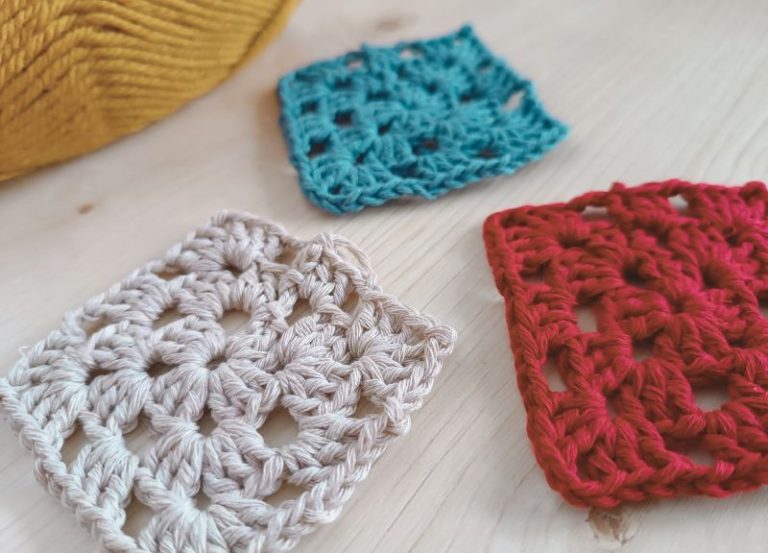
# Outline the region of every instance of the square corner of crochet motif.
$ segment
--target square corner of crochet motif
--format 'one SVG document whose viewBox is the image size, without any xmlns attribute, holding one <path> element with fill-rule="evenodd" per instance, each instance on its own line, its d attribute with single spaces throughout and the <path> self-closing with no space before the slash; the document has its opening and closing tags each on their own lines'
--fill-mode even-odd
<svg viewBox="0 0 768 553">
<path fill-rule="evenodd" d="M 211 222 L 78 309 L 65 315 L 61 327 L 24 351 L 7 378 L 0 379 L 0 396 L 10 424 L 34 457 L 37 476 L 111 552 L 132 553 L 233 552 L 285 552 L 319 524 L 331 522 L 390 442 L 409 430 L 411 416 L 421 406 L 455 341 L 455 331 L 403 304 L 380 288 L 364 253 L 342 237 L 323 234 L 306 241 L 290 235 L 281 227 L 244 213 L 220 212 Z"/>
<path fill-rule="evenodd" d="M 397 43 L 391 47 L 364 46 L 359 50 L 333 59 L 317 62 L 282 77 L 279 87 L 282 111 L 281 125 L 305 195 L 316 205 L 333 213 L 353 212 L 402 197 L 415 196 L 432 199 L 480 179 L 513 173 L 527 163 L 540 158 L 565 137 L 568 128 L 548 114 L 537 97 L 533 84 L 520 76 L 486 48 L 468 25 L 455 32 L 438 38 Z"/>
<path fill-rule="evenodd" d="M 506 316 L 519 385 L 528 417 L 528 432 L 537 459 L 551 486 L 573 504 L 611 507 L 623 502 L 679 495 L 722 496 L 768 483 L 768 435 L 765 422 L 768 411 L 768 273 L 768 192 L 760 181 L 732 187 L 670 181 L 629 188 L 617 183 L 610 191 L 589 193 L 565 203 L 520 207 L 493 214 L 485 222 L 484 235 L 489 263 L 506 305 Z"/>
</svg>

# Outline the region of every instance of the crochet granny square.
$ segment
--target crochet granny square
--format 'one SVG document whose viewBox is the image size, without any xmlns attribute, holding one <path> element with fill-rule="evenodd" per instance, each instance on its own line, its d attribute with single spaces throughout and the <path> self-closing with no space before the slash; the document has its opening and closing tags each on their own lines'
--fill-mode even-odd
<svg viewBox="0 0 768 553">
<path fill-rule="evenodd" d="M 320 523 L 331 522 L 392 439 L 408 431 L 412 413 L 420 407 L 455 340 L 454 331 L 404 305 L 381 290 L 364 254 L 342 237 L 322 235 L 307 241 L 289 236 L 282 228 L 245 214 L 223 212 L 156 261 L 152 261 L 66 317 L 60 329 L 26 350 L 7 378 L 0 381 L 0 397 L 16 432 L 35 457 L 35 473 L 110 551 L 140 553 L 284 552 Z M 297 428 L 294 438 L 277 445 L 263 430 L 276 416 L 290 419 Z M 146 526 L 129 536 L 126 526 L 128 504 L 150 511 Z M 85 434 L 86 442 L 71 461 L 62 452 L 76 431 Z M 151 442 L 137 453 L 131 443 L 138 425 L 146 425 Z M 245 316 L 241 329 L 226 323 L 235 312 Z"/>
<path fill-rule="evenodd" d="M 532 83 L 519 76 L 485 47 L 468 26 L 455 33 L 437 39 L 401 43 L 389 48 L 367 46 L 332 60 L 319 62 L 282 77 L 278 88 L 283 110 L 281 121 L 293 164 L 297 168 L 304 194 L 319 207 L 337 214 L 356 211 L 404 196 L 420 196 L 431 200 L 449 191 L 486 177 L 512 173 L 523 165 L 540 157 L 566 136 L 566 127 L 548 115 L 536 96 Z"/>
<path fill-rule="evenodd" d="M 610 191 L 589 193 L 566 203 L 513 209 L 490 215 L 484 226 L 484 239 L 498 289 L 505 298 L 506 315 L 520 389 L 528 415 L 528 431 L 536 457 L 552 487 L 573 504 L 613 507 L 620 502 L 685 494 L 720 496 L 768 483 L 768 323 L 760 311 L 768 300 L 768 193 L 763 183 L 751 182 L 739 189 L 672 181 L 627 188 L 617 183 Z"/>
</svg>

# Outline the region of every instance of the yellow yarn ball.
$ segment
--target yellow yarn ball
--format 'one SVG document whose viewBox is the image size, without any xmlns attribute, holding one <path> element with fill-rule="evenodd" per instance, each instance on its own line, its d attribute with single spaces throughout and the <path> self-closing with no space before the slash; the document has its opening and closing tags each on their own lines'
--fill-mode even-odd
<svg viewBox="0 0 768 553">
<path fill-rule="evenodd" d="M 90 151 L 161 118 L 220 83 L 281 30 L 297 0 L 0 0 L 0 180 Z"/>
</svg>

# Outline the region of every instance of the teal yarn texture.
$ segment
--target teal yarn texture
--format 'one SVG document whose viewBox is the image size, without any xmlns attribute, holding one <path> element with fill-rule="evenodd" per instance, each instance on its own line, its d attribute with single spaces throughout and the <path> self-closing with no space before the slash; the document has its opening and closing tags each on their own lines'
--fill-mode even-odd
<svg viewBox="0 0 768 553">
<path fill-rule="evenodd" d="M 401 197 L 420 196 L 430 200 L 480 179 L 513 173 L 523 165 L 542 156 L 566 136 L 568 128 L 548 114 L 537 97 L 532 83 L 521 77 L 486 48 L 468 25 L 456 32 L 436 39 L 400 43 L 392 47 L 367 46 L 335 59 L 318 62 L 284 76 L 278 85 L 282 107 L 281 124 L 304 194 L 317 206 L 336 214 L 354 212 Z"/>
</svg>

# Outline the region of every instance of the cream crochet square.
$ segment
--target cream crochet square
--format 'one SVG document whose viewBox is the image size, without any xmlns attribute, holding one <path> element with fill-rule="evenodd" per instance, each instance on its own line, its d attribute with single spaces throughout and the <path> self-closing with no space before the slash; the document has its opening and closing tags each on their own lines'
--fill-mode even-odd
<svg viewBox="0 0 768 553">
<path fill-rule="evenodd" d="M 324 234 L 306 241 L 288 235 L 282 228 L 244 213 L 221 212 L 187 239 L 65 317 L 61 327 L 24 352 L 7 379 L 0 380 L 0 397 L 13 427 L 35 458 L 35 474 L 110 551 L 140 553 L 278 552 L 288 550 L 319 524 L 333 520 L 390 441 L 409 429 L 411 414 L 420 407 L 455 340 L 455 331 L 406 306 L 381 290 L 364 254 L 344 238 Z M 270 445 L 259 430 L 276 411 L 287 412 L 297 425 L 298 433 L 290 443 Z M 139 502 L 151 510 L 151 519 L 135 538 L 124 531 L 129 503 Z M 134 430 L 144 420 L 152 439 L 143 451 L 133 452 L 126 435 Z M 82 432 L 88 441 L 69 463 L 61 455 L 66 441 L 77 432 Z M 220 322 L 228 312 L 245 312 L 249 322 L 238 331 L 226 331 Z M 288 487 L 299 490 L 295 497 L 270 501 Z"/>
</svg>

